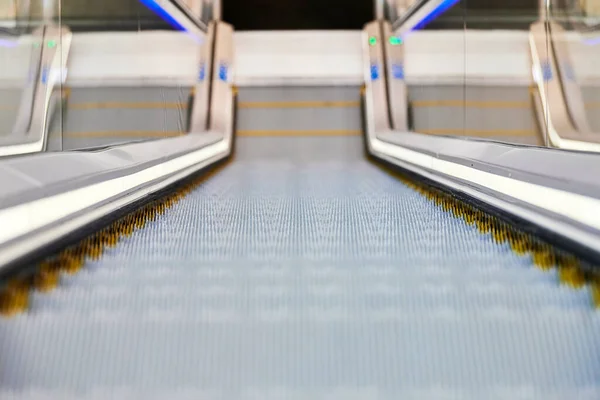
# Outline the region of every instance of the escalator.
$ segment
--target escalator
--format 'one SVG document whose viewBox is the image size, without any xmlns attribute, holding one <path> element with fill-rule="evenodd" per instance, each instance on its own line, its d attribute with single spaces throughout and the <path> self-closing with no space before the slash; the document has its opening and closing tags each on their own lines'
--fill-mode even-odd
<svg viewBox="0 0 600 400">
<path fill-rule="evenodd" d="M 373 398 L 596 398 L 600 394 L 597 333 L 600 319 L 593 309 L 588 288 L 572 289 L 580 284 L 562 269 L 560 274 L 540 268 L 539 254 L 521 253 L 513 243 L 500 243 L 485 229 L 452 214 L 451 198 L 424 192 L 364 157 L 363 139 L 345 125 L 329 130 L 294 126 L 307 108 L 260 109 L 256 102 L 267 100 L 266 90 L 241 91 L 236 157 L 198 183 L 165 214 L 143 224 L 134 218 L 113 228 L 112 234 L 123 234 L 122 240 L 68 273 L 64 271 L 55 290 L 32 292 L 27 312 L 0 320 L 0 392 L 2 399 L 89 398 L 344 398 L 352 395 Z M 275 121 L 288 121 L 288 130 L 256 131 L 263 116 Z M 291 100 L 319 92 L 299 89 Z M 361 120 L 358 108 L 353 119 Z"/>
<path fill-rule="evenodd" d="M 596 340 L 600 319 L 593 306 L 600 304 L 599 283 L 588 285 L 579 260 L 475 205 L 364 154 L 368 133 L 362 88 L 351 86 L 252 86 L 238 88 L 235 152 L 221 164 L 194 174 L 115 221 L 35 265 L 35 275 L 12 281 L 0 296 L 0 324 L 0 399 L 9 399 L 447 399 L 596 399 L 600 397 L 600 343 Z M 70 87 L 64 125 L 88 132 L 131 132 L 141 128 L 113 126 L 131 120 L 150 133 L 161 113 L 131 111 L 136 103 L 174 104 L 169 124 L 183 132 L 190 86 L 115 89 L 107 87 Z M 525 99 L 485 98 L 501 91 L 471 88 L 467 91 L 481 97 L 466 101 L 521 101 Z M 433 87 L 409 88 L 414 103 L 432 101 Z M 73 149 L 104 144 L 68 141 Z M 416 114 L 416 124 L 439 120 Z M 437 101 L 447 100 L 440 84 Z M 497 118 L 505 124 L 517 114 Z"/>
</svg>

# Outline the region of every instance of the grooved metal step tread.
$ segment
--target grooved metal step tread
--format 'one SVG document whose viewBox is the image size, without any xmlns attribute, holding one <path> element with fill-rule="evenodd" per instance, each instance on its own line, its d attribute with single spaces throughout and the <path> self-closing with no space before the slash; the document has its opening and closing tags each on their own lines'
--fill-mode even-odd
<svg viewBox="0 0 600 400">
<path fill-rule="evenodd" d="M 460 398 L 595 399 L 600 397 L 600 340 L 600 314 L 592 310 L 587 289 L 576 291 L 559 285 L 556 274 L 535 269 L 529 256 L 521 256 L 449 213 L 363 158 L 361 138 L 355 137 L 239 138 L 235 161 L 181 200 L 179 204 L 75 275 L 63 277 L 59 288 L 48 294 L 35 294 L 31 312 L 0 321 L 0 395 L 1 399 L 99 398 L 240 399 L 433 399 Z"/>
</svg>

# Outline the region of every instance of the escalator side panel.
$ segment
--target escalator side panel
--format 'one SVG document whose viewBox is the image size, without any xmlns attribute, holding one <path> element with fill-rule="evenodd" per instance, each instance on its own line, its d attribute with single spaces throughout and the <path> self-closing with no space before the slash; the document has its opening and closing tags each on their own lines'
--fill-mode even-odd
<svg viewBox="0 0 600 400">
<path fill-rule="evenodd" d="M 495 140 L 511 143 L 518 143 L 536 145 L 543 145 L 543 138 L 538 132 L 530 98 L 529 88 L 525 86 L 518 86 L 436 85 L 409 85 L 410 100 L 413 114 L 413 128 L 415 132 L 435 135 L 452 135 Z"/>
<path fill-rule="evenodd" d="M 69 95 L 63 111 L 62 133 L 56 123 L 51 138 L 62 137 L 62 150 L 69 150 L 119 144 L 143 140 L 152 140 L 182 135 L 186 133 L 186 123 L 188 110 L 187 99 L 192 87 L 160 87 L 77 87 L 68 89 Z"/>
</svg>

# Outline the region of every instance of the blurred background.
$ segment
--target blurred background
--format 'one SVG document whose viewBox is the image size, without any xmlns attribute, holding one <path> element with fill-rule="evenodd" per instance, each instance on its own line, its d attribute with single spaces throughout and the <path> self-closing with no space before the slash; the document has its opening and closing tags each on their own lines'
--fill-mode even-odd
<svg viewBox="0 0 600 400">
<path fill-rule="evenodd" d="M 187 133 L 194 94 L 200 76 L 201 32 L 188 31 L 151 0 L 4 0 L 0 6 L 1 29 L 0 38 L 1 65 L 0 146 L 9 155 L 8 145 L 23 144 L 36 151 L 64 151 L 176 136 Z M 595 0 L 447 0 L 420 25 L 403 34 L 405 79 L 408 89 L 410 129 L 422 134 L 462 136 L 540 146 L 559 146 L 549 135 L 543 110 L 544 104 L 564 103 L 561 122 L 563 139 L 597 143 L 600 120 L 597 111 L 600 103 L 599 74 L 594 66 L 600 58 L 597 35 L 599 2 Z M 269 31 L 282 32 L 270 36 L 281 48 L 273 57 L 283 60 L 288 49 L 308 43 L 302 36 L 288 36 L 292 31 L 315 33 L 329 31 L 348 32 L 357 31 L 374 18 L 379 3 L 383 3 L 384 15 L 377 16 L 393 21 L 422 4 L 417 0 L 354 1 L 230 0 L 218 5 L 219 16 L 234 26 L 240 39 Z M 558 73 L 566 77 L 559 87 L 540 92 L 536 87 L 529 42 L 531 35 L 536 35 L 540 52 L 556 46 Z M 197 23 L 206 24 L 215 16 L 211 0 L 177 0 L 178 9 Z M 316 44 L 306 50 L 316 55 L 361 48 L 360 41 L 346 39 L 325 50 Z M 293 68 L 310 70 L 310 63 L 329 63 L 324 59 L 297 64 Z M 241 58 L 250 57 L 250 46 L 239 50 Z M 50 82 L 49 93 L 41 92 L 40 82 Z M 128 79 L 145 82 L 133 88 Z M 265 43 L 255 51 L 264 53 L 269 45 Z M 354 68 L 342 63 L 338 68 Z"/>
</svg>

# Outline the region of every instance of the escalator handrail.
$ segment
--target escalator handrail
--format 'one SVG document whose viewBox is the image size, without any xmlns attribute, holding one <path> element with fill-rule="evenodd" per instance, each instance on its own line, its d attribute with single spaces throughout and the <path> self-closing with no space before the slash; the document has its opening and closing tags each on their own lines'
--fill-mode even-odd
<svg viewBox="0 0 600 400">
<path fill-rule="evenodd" d="M 411 30 L 421 22 L 422 18 L 419 18 L 419 14 L 422 14 L 421 11 L 425 10 L 429 11 L 428 14 L 437 8 L 448 0 L 418 0 L 410 6 L 407 10 L 394 21 L 390 21 L 392 24 L 392 31 L 394 32 L 401 28 L 405 28 L 402 30 Z"/>
<path fill-rule="evenodd" d="M 200 29 L 205 33 L 208 31 L 208 26 L 201 18 L 201 16 L 196 16 L 192 15 L 188 8 L 183 4 L 181 0 L 167 0 L 171 3 L 180 11 L 191 21 Z M 204 4 L 204 0 L 202 3 Z"/>
<path fill-rule="evenodd" d="M 412 17 L 414 16 L 416 12 L 426 5 L 430 0 L 418 0 L 409 7 L 404 14 L 400 16 L 394 21 L 390 21 L 392 24 L 392 29 L 395 30 L 401 27 L 405 23 Z"/>
</svg>

